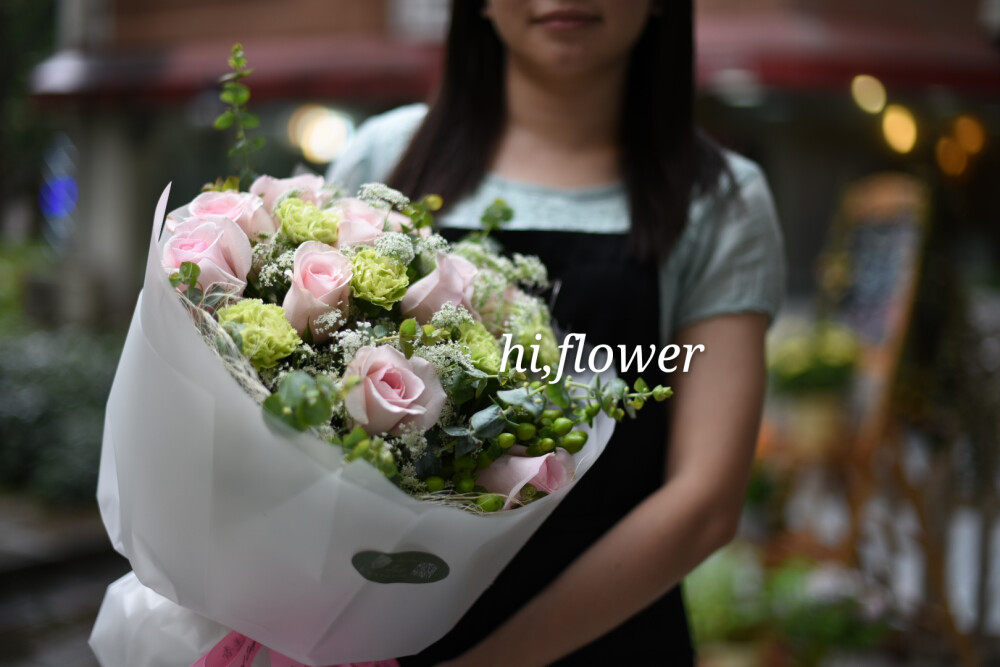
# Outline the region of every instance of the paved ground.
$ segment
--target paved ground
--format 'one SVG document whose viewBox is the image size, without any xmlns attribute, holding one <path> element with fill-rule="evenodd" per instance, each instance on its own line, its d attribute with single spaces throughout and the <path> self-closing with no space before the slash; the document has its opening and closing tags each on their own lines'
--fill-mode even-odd
<svg viewBox="0 0 1000 667">
<path fill-rule="evenodd" d="M 130 570 L 128 563 L 109 548 L 105 551 L 84 556 L 70 561 L 38 566 L 0 576 L 0 664 L 9 667 L 96 667 L 97 663 L 87 645 L 87 640 L 107 585 Z"/>
<path fill-rule="evenodd" d="M 112 551 L 96 510 L 73 513 L 48 512 L 20 496 L 0 496 L 0 667 L 96 667 L 97 663 L 86 643 L 107 585 L 130 570 L 127 561 Z"/>
</svg>

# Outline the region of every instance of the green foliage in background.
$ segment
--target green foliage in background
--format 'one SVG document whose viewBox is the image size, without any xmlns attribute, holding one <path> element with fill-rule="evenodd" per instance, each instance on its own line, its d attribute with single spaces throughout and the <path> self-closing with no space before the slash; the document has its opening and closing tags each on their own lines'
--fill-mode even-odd
<svg viewBox="0 0 1000 667">
<path fill-rule="evenodd" d="M 837 392 L 846 390 L 852 378 L 859 359 L 859 345 L 852 331 L 846 327 L 824 321 L 816 325 L 812 330 L 788 337 L 778 342 L 771 351 L 769 364 L 772 386 L 775 392 L 792 395 L 808 392 Z"/>
<path fill-rule="evenodd" d="M 766 602 L 760 593 L 763 583 L 763 570 L 753 549 L 744 545 L 734 544 L 715 553 L 685 579 L 684 589 L 692 635 L 697 646 L 726 641 L 747 641 L 752 639 L 767 615 Z"/>
<path fill-rule="evenodd" d="M 121 337 L 65 330 L 0 333 L 0 385 L 2 392 L 0 403 L 0 489 L 25 492 L 53 505 L 68 507 L 94 504 L 105 406 L 122 345 Z"/>
<path fill-rule="evenodd" d="M 818 665 L 831 649 L 846 650 L 866 648 L 876 643 L 887 631 L 890 611 L 887 600 L 866 584 L 859 573 L 835 564 L 822 564 L 801 560 L 789 560 L 775 567 L 765 567 L 759 552 L 750 545 L 737 542 L 714 554 L 686 578 L 684 591 L 694 642 L 700 647 L 730 643 L 777 642 L 793 657 L 793 664 L 807 666 Z"/>
<path fill-rule="evenodd" d="M 29 273 L 44 273 L 52 264 L 49 249 L 42 243 L 27 243 L 15 245 L 0 244 L 0 335 L 24 328 L 25 326 L 22 303 L 25 282 Z"/>
</svg>

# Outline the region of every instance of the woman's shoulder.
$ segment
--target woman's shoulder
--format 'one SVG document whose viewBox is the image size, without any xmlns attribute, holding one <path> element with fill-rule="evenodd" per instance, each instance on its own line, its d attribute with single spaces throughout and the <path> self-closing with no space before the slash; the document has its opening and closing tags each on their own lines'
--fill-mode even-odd
<svg viewBox="0 0 1000 667">
<path fill-rule="evenodd" d="M 687 235 L 700 235 L 720 233 L 738 233 L 749 225 L 762 225 L 778 227 L 770 189 L 765 173 L 757 162 L 727 149 L 723 149 L 724 167 L 715 188 L 692 199 Z"/>
<path fill-rule="evenodd" d="M 427 106 L 421 102 L 403 106 L 372 116 L 363 122 L 348 144 L 327 172 L 327 180 L 340 185 L 350 192 L 356 190 L 362 183 L 385 180 L 402 155 L 427 112 Z"/>
<path fill-rule="evenodd" d="M 427 113 L 427 105 L 423 103 L 412 103 L 373 116 L 364 121 L 359 128 L 357 135 L 358 139 L 367 139 L 374 144 L 384 147 L 396 143 L 407 144 Z"/>
<path fill-rule="evenodd" d="M 765 173 L 757 163 L 730 151 L 723 151 L 727 167 L 714 191 L 700 195 L 692 203 L 688 227 L 663 268 L 663 287 L 669 293 L 674 306 L 665 315 L 673 319 L 663 325 L 666 331 L 714 315 L 747 311 L 764 312 L 773 318 L 782 299 L 785 276 L 783 238 Z"/>
</svg>

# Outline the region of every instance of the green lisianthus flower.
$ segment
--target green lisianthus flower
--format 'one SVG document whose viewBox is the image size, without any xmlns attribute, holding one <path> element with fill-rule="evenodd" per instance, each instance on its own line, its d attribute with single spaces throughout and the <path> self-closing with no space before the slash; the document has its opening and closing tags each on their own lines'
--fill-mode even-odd
<svg viewBox="0 0 1000 667">
<path fill-rule="evenodd" d="M 498 342 L 482 323 L 474 321 L 468 321 L 459 326 L 459 342 L 469 349 L 473 364 L 481 371 L 491 374 L 498 374 L 501 362 L 501 352 Z"/>
<path fill-rule="evenodd" d="M 280 202 L 274 214 L 281 223 L 280 234 L 292 242 L 298 244 L 313 240 L 333 245 L 337 241 L 340 216 L 335 210 L 322 210 L 312 203 L 294 197 L 290 197 Z"/>
<path fill-rule="evenodd" d="M 380 255 L 373 248 L 366 248 L 356 253 L 352 259 L 353 276 L 351 283 L 353 296 L 388 310 L 405 295 L 409 284 L 405 266 L 392 258 Z"/>
<path fill-rule="evenodd" d="M 284 311 L 280 306 L 264 303 L 258 299 L 244 299 L 233 305 L 218 310 L 218 319 L 220 326 L 231 325 L 238 337 L 241 351 L 253 364 L 257 369 L 273 367 L 282 359 L 290 355 L 302 342 L 297 333 L 286 318 Z"/>
</svg>

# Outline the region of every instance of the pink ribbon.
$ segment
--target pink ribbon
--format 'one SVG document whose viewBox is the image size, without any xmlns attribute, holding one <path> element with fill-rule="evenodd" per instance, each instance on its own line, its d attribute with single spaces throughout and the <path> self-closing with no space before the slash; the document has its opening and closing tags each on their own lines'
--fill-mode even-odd
<svg viewBox="0 0 1000 667">
<path fill-rule="evenodd" d="M 257 642 L 235 631 L 230 633 L 190 667 L 250 667 L 256 655 L 263 646 Z M 272 667 L 309 667 L 304 664 L 287 657 L 271 649 L 270 657 Z M 356 663 L 347 663 L 329 667 L 400 667 L 397 660 L 392 659 L 385 661 L 380 661 Z"/>
</svg>

